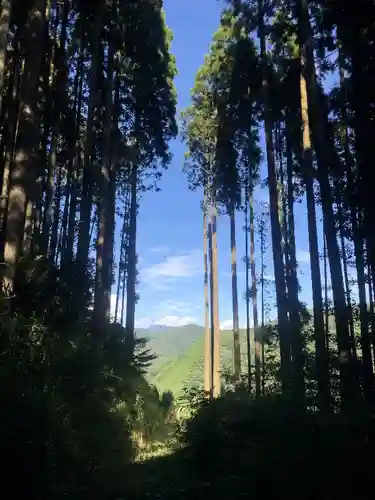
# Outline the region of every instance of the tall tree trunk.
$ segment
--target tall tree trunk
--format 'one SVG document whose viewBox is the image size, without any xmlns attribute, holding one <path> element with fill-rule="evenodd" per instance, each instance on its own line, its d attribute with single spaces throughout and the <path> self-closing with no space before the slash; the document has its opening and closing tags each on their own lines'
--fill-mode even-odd
<svg viewBox="0 0 375 500">
<path fill-rule="evenodd" d="M 294 208 L 293 162 L 290 138 L 288 136 L 288 130 L 286 130 L 286 147 L 287 169 L 287 223 L 286 225 L 288 229 L 286 237 L 286 258 L 287 270 L 286 274 L 288 293 L 291 336 L 291 346 L 294 368 L 294 393 L 302 405 L 305 393 L 304 372 L 304 366 L 305 362 L 303 349 L 300 314 L 300 306 L 298 294 L 297 262 L 296 255 L 295 229 Z"/>
<path fill-rule="evenodd" d="M 51 263 L 55 263 L 57 256 L 58 233 L 60 220 L 60 211 L 61 197 L 62 175 L 62 170 L 63 169 L 59 168 L 56 179 L 57 183 L 53 208 L 53 219 L 51 231 L 51 236 L 49 248 L 49 258 Z"/>
<path fill-rule="evenodd" d="M 236 241 L 235 208 L 233 203 L 230 207 L 230 232 L 231 254 L 231 265 L 232 287 L 232 302 L 233 324 L 233 349 L 234 371 L 234 376 L 236 381 L 240 381 L 241 369 L 240 337 L 239 324 L 238 297 L 237 272 Z"/>
<path fill-rule="evenodd" d="M 130 215 L 129 238 L 128 264 L 127 268 L 126 309 L 126 328 L 127 334 L 133 336 L 135 331 L 135 317 L 136 295 L 136 266 L 137 262 L 136 247 L 137 221 L 137 185 L 138 177 L 136 160 L 131 167 L 131 188 Z"/>
<path fill-rule="evenodd" d="M 88 104 L 86 134 L 83 159 L 83 166 L 82 189 L 80 207 L 80 218 L 79 233 L 77 253 L 77 259 L 82 265 L 86 266 L 88 261 L 90 242 L 90 228 L 92 205 L 92 191 L 94 179 L 93 166 L 94 126 L 94 118 L 96 105 L 101 52 L 100 38 L 102 23 L 102 4 L 96 6 L 94 16 L 94 25 L 92 31 L 92 60 L 90 72 L 90 91 Z"/>
<path fill-rule="evenodd" d="M 267 73 L 266 46 L 264 23 L 264 4 L 263 0 L 258 0 L 259 12 L 259 30 L 262 76 L 262 84 L 266 146 L 270 210 L 272 244 L 278 317 L 278 326 L 280 338 L 281 372 L 283 391 L 288 393 L 291 389 L 292 377 L 292 370 L 290 342 L 285 283 L 285 275 L 282 255 L 281 242 L 282 238 L 280 224 L 278 216 L 278 198 L 276 174 L 274 151 L 272 139 L 272 119 L 269 107 L 269 87 Z"/>
<path fill-rule="evenodd" d="M 249 393 L 252 389 L 252 381 L 251 358 L 251 348 L 250 325 L 250 287 L 249 272 L 250 268 L 249 245 L 249 185 L 250 183 L 248 179 L 245 186 L 245 274 L 245 283 L 246 317 L 246 333 L 247 355 L 247 363 L 248 381 Z"/>
<path fill-rule="evenodd" d="M 325 332 L 325 341 L 326 345 L 327 355 L 329 354 L 329 343 L 330 339 L 329 320 L 330 312 L 329 308 L 328 289 L 328 275 L 327 252 L 327 247 L 325 234 L 323 229 L 323 264 L 324 270 L 323 268 L 324 276 L 324 312 L 325 320 L 324 318 Z"/>
<path fill-rule="evenodd" d="M 0 17 L 0 114 L 2 111 L 2 100 L 4 81 L 5 66 L 6 60 L 7 44 L 9 27 L 10 23 L 12 3 L 13 0 L 1 0 L 0 10 L 1 8 Z"/>
<path fill-rule="evenodd" d="M 351 354 L 346 301 L 339 251 L 335 228 L 332 205 L 332 197 L 328 174 L 327 163 L 332 167 L 336 161 L 335 154 L 329 140 L 327 121 L 328 117 L 323 114 L 321 104 L 318 100 L 318 87 L 315 70 L 311 31 L 307 0 L 299 0 L 299 34 L 300 40 L 302 73 L 306 83 L 308 110 L 317 160 L 317 175 L 321 193 L 323 216 L 323 224 L 327 242 L 327 247 L 332 286 L 336 325 L 336 333 L 339 353 L 340 371 L 340 389 L 343 406 L 347 406 L 352 401 L 355 394 L 355 388 L 353 374 L 353 363 Z"/>
<path fill-rule="evenodd" d="M 357 278 L 360 317 L 362 362 L 363 388 L 365 397 L 368 402 L 372 402 L 374 397 L 374 380 L 369 329 L 369 319 L 367 307 L 364 248 L 363 243 L 365 234 L 363 223 L 361 216 L 361 209 L 356 210 L 357 203 L 354 177 L 355 171 L 353 168 L 353 157 L 350 150 L 350 145 L 349 128 L 346 104 L 346 94 L 345 97 L 345 103 L 342 109 L 343 124 L 345 133 L 344 136 L 344 145 L 347 179 L 347 187 L 349 195 L 349 209 L 352 228 Z M 349 283 L 347 270 L 346 257 L 347 256 L 343 255 L 344 263 L 344 269 L 347 293 L 349 292 L 347 300 L 350 308 L 350 318 L 353 325 L 353 320 L 352 307 L 350 297 Z M 344 249 L 344 241 L 343 220 L 340 220 L 340 236 L 343 249 Z M 340 67 L 340 84 L 344 89 L 345 81 L 344 70 Z M 353 327 L 353 338 L 355 343 L 354 332 L 354 324 Z M 340 213 L 341 219 L 344 217 L 340 211 Z"/>
<path fill-rule="evenodd" d="M 254 346 L 255 368 L 255 384 L 256 396 L 259 397 L 261 393 L 261 361 L 262 347 L 261 345 L 262 341 L 259 335 L 258 309 L 257 302 L 257 282 L 256 275 L 255 252 L 255 236 L 254 213 L 254 208 L 253 191 L 252 186 L 250 186 L 249 195 L 249 214 L 250 218 L 249 222 L 250 230 L 250 258 L 251 280 L 251 294 L 253 310 L 254 334 Z"/>
<path fill-rule="evenodd" d="M 124 250 L 125 246 L 127 225 L 126 210 L 127 206 L 124 202 L 124 207 L 123 220 L 120 241 L 120 254 L 118 266 L 117 289 L 116 295 L 115 312 L 115 323 L 117 320 L 119 309 L 120 297 L 121 287 L 122 275 L 126 273 L 126 268 L 124 260 L 125 260 L 125 252 Z"/>
<path fill-rule="evenodd" d="M 352 353 L 354 365 L 357 366 L 357 355 L 355 333 L 351 297 L 351 293 L 349 279 L 347 259 L 347 254 L 345 242 L 344 229 L 343 225 L 344 223 L 344 217 L 342 212 L 343 208 L 339 206 L 337 215 L 338 215 L 339 234 L 339 238 L 341 247 L 342 263 L 344 280 L 346 299 L 348 311 L 348 315 L 349 331 L 352 348 Z M 357 373 L 354 373 L 355 378 Z"/>
<path fill-rule="evenodd" d="M 59 45 L 64 52 L 67 32 L 68 12 L 66 6 L 63 12 L 56 14 L 56 20 L 53 29 L 53 35 L 54 39 L 52 49 L 49 73 L 49 96 L 51 99 L 51 114 L 53 118 L 51 134 L 51 141 L 50 152 L 48 160 L 48 171 L 45 189 L 44 212 L 42 228 L 41 249 L 42 255 L 47 253 L 50 230 L 52 224 L 53 212 L 53 202 L 54 184 L 56 173 L 57 151 L 59 126 L 61 118 L 60 109 L 58 102 L 58 98 L 63 92 L 63 88 L 58 83 L 59 76 L 58 73 L 58 58 L 57 56 Z M 62 27 L 59 39 L 58 37 L 58 25 L 60 17 L 62 20 Z M 49 130 L 49 126 L 45 132 L 47 136 Z M 53 256 L 50 256 L 53 262 Z"/>
<path fill-rule="evenodd" d="M 265 342 L 264 338 L 265 316 L 265 281 L 264 274 L 265 266 L 264 262 L 265 250 L 265 239 L 264 222 L 263 213 L 261 217 L 260 230 L 260 242 L 261 264 L 261 274 L 260 278 L 261 286 L 261 322 L 262 332 L 261 345 L 262 367 L 262 394 L 265 395 Z"/>
<path fill-rule="evenodd" d="M 220 356 L 220 336 L 219 313 L 218 280 L 217 242 L 217 213 L 215 195 L 213 192 L 210 209 L 209 228 L 209 248 L 210 266 L 211 312 L 212 344 L 212 370 L 213 392 L 213 397 L 218 397 L 221 392 Z"/>
<path fill-rule="evenodd" d="M 70 262 L 73 260 L 74 250 L 74 238 L 76 231 L 77 194 L 78 188 L 78 173 L 81 162 L 80 132 L 82 120 L 82 112 L 83 82 L 83 66 L 84 60 L 83 41 L 80 48 L 80 53 L 77 67 L 77 71 L 79 75 L 79 81 L 77 78 L 78 88 L 75 123 L 75 131 L 77 136 L 77 140 L 72 153 L 68 168 L 69 190 L 69 204 L 68 229 L 66 239 L 66 247 L 64 253 L 66 262 Z"/>
<path fill-rule="evenodd" d="M 212 363 L 211 356 L 211 337 L 210 324 L 209 291 L 208 268 L 208 239 L 207 216 L 207 200 L 205 196 L 203 207 L 203 245 L 204 267 L 204 314 L 205 322 L 204 345 L 204 391 L 212 397 L 212 386 L 213 388 L 211 367 Z"/>
<path fill-rule="evenodd" d="M 21 96 L 18 136 L 16 145 L 14 162 L 11 174 L 8 202 L 4 257 L 5 264 L 4 283 L 5 288 L 12 290 L 15 273 L 15 266 L 21 254 L 25 220 L 28 201 L 34 204 L 35 200 L 38 171 L 37 153 L 39 144 L 39 108 L 38 104 L 39 88 L 39 77 L 41 69 L 42 57 L 41 47 L 44 31 L 44 21 L 46 6 L 45 0 L 37 0 L 34 7 L 30 10 L 27 37 L 23 92 Z"/>
<path fill-rule="evenodd" d="M 330 398 L 329 375 L 328 352 L 326 342 L 327 334 L 326 336 L 323 314 L 322 284 L 320 271 L 319 252 L 314 193 L 314 184 L 312 154 L 312 148 L 311 144 L 307 97 L 306 82 L 301 73 L 300 80 L 301 115 L 302 133 L 302 150 L 300 155 L 303 168 L 306 191 L 307 212 L 311 278 L 313 305 L 315 351 L 316 360 L 315 365 L 318 390 L 318 404 L 321 410 L 327 411 L 330 407 Z M 328 328 L 328 317 L 326 327 Z M 326 279 L 325 280 L 325 286 L 327 286 Z"/>
<path fill-rule="evenodd" d="M 115 186 L 115 177 L 112 158 L 113 118 L 114 104 L 113 100 L 115 55 L 115 48 L 114 39 L 109 40 L 108 55 L 105 105 L 104 134 L 104 156 L 99 183 L 100 196 L 99 211 L 99 224 L 97 242 L 96 275 L 94 313 L 94 322 L 99 325 L 110 320 L 110 293 L 112 278 L 112 260 L 113 250 L 111 234 L 114 230 L 113 206 L 115 202 L 113 189 Z"/>
<path fill-rule="evenodd" d="M 19 105 L 20 89 L 21 75 L 23 72 L 23 62 L 18 50 L 14 55 L 14 78 L 13 85 L 11 89 L 11 95 L 6 111 L 5 115 L 7 126 L 3 133 L 2 139 L 4 143 L 5 148 L 4 165 L 3 163 L 0 203 L 0 260 L 3 261 L 4 257 L 4 251 L 6 228 L 6 221 L 8 201 L 10 183 L 11 167 L 14 155 L 19 123 Z"/>
</svg>

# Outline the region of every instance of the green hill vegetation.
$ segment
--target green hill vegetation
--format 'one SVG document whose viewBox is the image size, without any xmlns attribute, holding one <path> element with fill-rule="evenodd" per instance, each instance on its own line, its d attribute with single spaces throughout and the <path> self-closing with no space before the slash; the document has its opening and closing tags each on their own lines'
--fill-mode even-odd
<svg viewBox="0 0 375 500">
<path fill-rule="evenodd" d="M 150 380 L 154 380 L 168 365 L 176 360 L 196 342 L 203 337 L 204 329 L 197 325 L 188 325 L 181 327 L 166 327 L 155 331 L 151 329 L 137 330 L 137 336 L 147 339 L 147 346 L 149 350 L 157 356 L 148 370 Z"/>
<path fill-rule="evenodd" d="M 181 396 L 184 388 L 203 387 L 203 376 L 204 362 L 203 358 L 204 346 L 204 328 L 197 325 L 190 325 L 182 328 L 169 328 L 155 333 L 148 341 L 148 348 L 157 356 L 148 371 L 149 382 L 158 388 L 159 392 L 170 391 L 177 397 Z M 232 368 L 232 358 L 233 333 L 229 330 L 222 330 L 221 335 L 221 368 L 224 373 Z M 246 330 L 241 330 L 240 334 L 241 342 L 242 371 L 245 373 L 247 365 L 246 344 Z M 253 330 L 251 329 L 251 338 L 253 338 Z"/>
</svg>

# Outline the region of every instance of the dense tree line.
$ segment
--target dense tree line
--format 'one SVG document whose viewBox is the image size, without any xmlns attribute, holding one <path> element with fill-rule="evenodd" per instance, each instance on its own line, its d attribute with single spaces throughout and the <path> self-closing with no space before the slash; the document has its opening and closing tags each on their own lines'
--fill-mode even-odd
<svg viewBox="0 0 375 500">
<path fill-rule="evenodd" d="M 0 69 L 0 236 L 1 294 L 0 300 L 1 444 L 2 454 L 7 457 L 3 476 L 15 496 L 37 498 L 113 497 L 117 488 L 123 489 L 127 465 L 134 459 L 133 433 L 147 440 L 161 421 L 165 421 L 171 401 L 162 399 L 145 381 L 144 374 L 152 357 L 143 340 L 135 338 L 134 327 L 137 275 L 136 241 L 138 204 L 143 191 L 155 187 L 170 159 L 168 142 L 176 133 L 175 113 L 176 99 L 173 82 L 176 71 L 174 59 L 170 54 L 171 33 L 166 26 L 161 2 L 153 1 L 5 0 L 1 2 Z M 117 282 L 115 312 L 111 311 L 111 293 L 113 282 Z M 23 479 L 17 483 L 12 478 L 16 468 Z"/>
<path fill-rule="evenodd" d="M 374 81 L 373 48 L 375 12 L 373 2 L 361 2 L 360 11 L 355 2 L 286 1 L 232 0 L 224 10 L 219 29 L 214 35 L 209 53 L 197 74 L 191 104 L 183 114 L 183 131 L 188 150 L 185 168 L 191 188 L 203 186 L 205 195 L 203 207 L 204 217 L 208 217 L 205 248 L 209 248 L 207 283 L 211 282 L 211 296 L 206 292 L 206 303 L 210 303 L 213 321 L 206 323 L 206 347 L 205 389 L 220 393 L 219 332 L 217 317 L 217 284 L 216 211 L 225 211 L 230 216 L 230 241 L 232 252 L 232 269 L 234 378 L 238 380 L 241 373 L 238 336 L 238 297 L 236 271 L 235 219 L 237 209 L 244 210 L 247 236 L 245 246 L 247 319 L 249 315 L 249 301 L 253 303 L 254 339 L 247 327 L 247 372 L 250 387 L 258 397 L 262 392 L 262 354 L 265 329 L 259 329 L 257 287 L 265 288 L 263 271 L 256 272 L 254 249 L 254 216 L 253 193 L 259 178 L 263 137 L 269 199 L 269 212 L 277 312 L 277 334 L 280 353 L 278 375 L 282 391 L 304 406 L 307 394 L 321 410 L 349 406 L 361 399 L 370 404 L 374 403 L 374 273 L 372 216 L 374 201 L 370 194 L 373 183 L 372 168 L 373 96 L 370 89 Z M 306 205 L 309 245 L 312 299 L 311 322 L 307 317 L 306 305 L 301 303 L 296 250 L 295 205 L 302 202 Z M 325 290 L 328 286 L 327 272 L 323 272 L 321 258 L 323 252 L 327 258 L 332 296 L 331 308 Z M 329 320 L 334 317 L 335 342 L 330 337 Z M 318 233 L 322 226 L 324 249 Z M 307 332 L 313 324 L 312 338 Z"/>
</svg>

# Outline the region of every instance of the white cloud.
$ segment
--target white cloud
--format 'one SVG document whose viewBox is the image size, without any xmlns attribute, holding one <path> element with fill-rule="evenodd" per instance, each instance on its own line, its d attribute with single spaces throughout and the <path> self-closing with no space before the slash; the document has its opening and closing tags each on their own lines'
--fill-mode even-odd
<svg viewBox="0 0 375 500">
<path fill-rule="evenodd" d="M 167 316 L 153 317 L 146 317 L 136 320 L 136 328 L 147 328 L 153 325 L 162 325 L 170 327 L 177 327 L 184 326 L 189 324 L 196 323 L 195 317 L 188 316 L 166 315 Z"/>
<path fill-rule="evenodd" d="M 301 263 L 309 263 L 310 261 L 310 255 L 309 251 L 299 249 L 298 248 L 296 257 L 298 262 Z"/>
<path fill-rule="evenodd" d="M 233 321 L 231 320 L 227 320 L 220 322 L 220 329 L 223 330 L 232 330 L 233 328 Z"/>
<path fill-rule="evenodd" d="M 151 279 L 153 280 L 163 278 L 188 278 L 196 275 L 203 266 L 200 261 L 202 256 L 200 250 L 194 250 L 186 254 L 166 257 L 163 261 L 147 268 L 141 271 L 142 278 L 147 280 Z"/>
<path fill-rule="evenodd" d="M 223 330 L 233 330 L 233 323 L 232 319 L 228 320 L 225 320 L 220 322 L 220 329 Z M 240 326 L 239 324 L 240 329 L 246 329 L 246 322 L 240 322 Z M 253 322 L 251 318 L 250 320 L 250 325 L 251 329 L 253 326 Z"/>
</svg>

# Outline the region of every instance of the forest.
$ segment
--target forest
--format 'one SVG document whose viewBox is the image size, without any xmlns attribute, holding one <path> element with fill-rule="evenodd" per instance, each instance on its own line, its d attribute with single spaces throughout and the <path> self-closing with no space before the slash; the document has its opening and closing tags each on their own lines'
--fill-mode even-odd
<svg viewBox="0 0 375 500">
<path fill-rule="evenodd" d="M 0 448 L 2 456 L 2 489 L 8 496 L 33 500 L 92 499 L 201 499 L 277 498 L 372 499 L 375 441 L 375 308 L 375 202 L 372 160 L 375 156 L 375 4 L 373 0 L 223 0 L 220 22 L 196 76 L 189 105 L 180 110 L 175 85 L 178 69 L 162 0 L 0 0 Z M 178 395 L 157 388 L 153 381 L 158 361 L 153 342 L 136 329 L 136 308 L 139 301 L 139 214 L 145 193 L 163 190 L 163 174 L 173 161 L 170 143 L 179 136 L 186 151 L 181 169 L 186 179 L 186 189 L 201 193 L 202 266 L 204 315 L 201 344 L 183 340 L 175 350 L 176 366 L 185 361 L 176 355 L 195 345 L 192 368 L 204 372 Z M 228 217 L 233 329 L 222 334 L 219 315 L 218 220 Z M 296 244 L 296 215 L 303 206 L 308 237 L 310 281 L 301 285 Z M 244 244 L 246 275 L 246 329 L 239 326 L 238 247 Z M 267 248 L 271 249 L 274 280 L 270 284 L 264 261 Z M 276 318 L 267 313 L 270 286 L 274 293 Z M 301 286 L 310 287 L 312 301 L 307 305 L 301 298 Z M 260 184 L 269 198 L 257 204 L 256 194 Z M 244 241 L 236 241 L 238 219 L 244 226 Z"/>
</svg>

